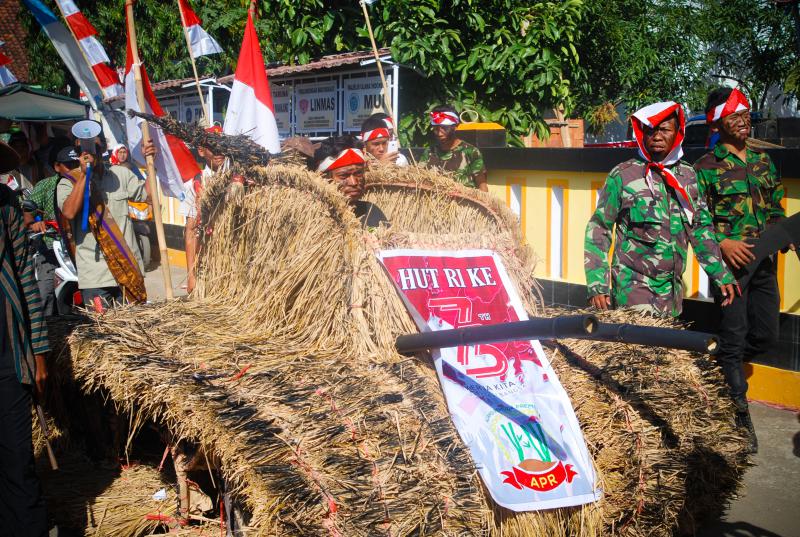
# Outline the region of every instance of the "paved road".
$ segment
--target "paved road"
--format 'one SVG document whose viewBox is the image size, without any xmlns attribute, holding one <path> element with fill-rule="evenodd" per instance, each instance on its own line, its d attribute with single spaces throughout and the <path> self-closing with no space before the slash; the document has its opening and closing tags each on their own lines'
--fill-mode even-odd
<svg viewBox="0 0 800 537">
<path fill-rule="evenodd" d="M 750 406 L 759 441 L 759 452 L 754 458 L 755 465 L 746 472 L 744 485 L 740 497 L 732 503 L 728 513 L 721 521 L 698 532 L 698 537 L 800 537 L 800 414 L 785 410 L 780 410 L 761 404 L 755 403 Z"/>
<path fill-rule="evenodd" d="M 760 443 L 760 450 L 754 459 L 755 465 L 746 472 L 744 486 L 740 497 L 732 503 L 730 510 L 720 522 L 704 528 L 698 533 L 696 537 L 800 537 L 800 421 L 797 413 L 773 408 L 762 404 L 753 403 L 751 409 Z M 149 298 L 155 299 L 164 297 L 164 287 L 161 269 L 157 269 L 146 274 L 146 284 Z M 186 269 L 173 266 L 171 271 L 175 296 L 185 296 Z"/>
<path fill-rule="evenodd" d="M 147 272 L 145 276 L 145 283 L 148 295 L 148 299 L 153 300 L 165 298 L 165 289 L 161 267 L 159 266 L 154 270 Z M 171 277 L 174 296 L 184 296 L 187 294 L 185 289 L 187 272 L 185 268 L 174 266 L 171 266 Z"/>
</svg>

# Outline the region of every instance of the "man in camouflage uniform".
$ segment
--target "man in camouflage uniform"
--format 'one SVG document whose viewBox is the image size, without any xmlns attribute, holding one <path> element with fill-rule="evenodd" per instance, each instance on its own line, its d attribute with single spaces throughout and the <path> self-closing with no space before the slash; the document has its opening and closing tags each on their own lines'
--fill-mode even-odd
<svg viewBox="0 0 800 537">
<path fill-rule="evenodd" d="M 785 214 L 781 204 L 784 192 L 778 173 L 768 154 L 748 148 L 746 143 L 750 133 L 750 113 L 748 100 L 738 89 L 720 88 L 710 94 L 706 105 L 707 120 L 712 130 L 720 134 L 718 145 L 694 164 L 701 188 L 706 194 L 716 236 L 725 262 L 734 269 L 734 273 L 754 259 L 751 241 L 758 238 L 767 225 L 783 218 Z M 780 299 L 776 275 L 777 256 L 771 256 L 759 264 L 735 305 L 721 309 L 719 332 L 721 344 L 717 358 L 722 368 L 737 410 L 737 422 L 749 435 L 752 453 L 757 451 L 757 441 L 749 412 L 746 394 L 748 386 L 745 377 L 743 362 L 768 350 L 778 337 Z M 715 293 L 715 301 L 721 304 L 722 298 Z"/>
<path fill-rule="evenodd" d="M 610 307 L 630 307 L 657 315 L 676 316 L 681 313 L 683 293 L 682 275 L 686 264 L 687 245 L 690 241 L 700 264 L 715 284 L 732 300 L 734 292 L 734 277 L 724 265 L 711 226 L 711 220 L 691 167 L 681 160 L 685 120 L 681 106 L 673 102 L 654 104 L 637 111 L 632 121 L 640 151 L 639 157 L 624 162 L 611 171 L 600 194 L 596 210 L 586 227 L 585 248 L 585 267 L 590 303 L 602 311 Z M 607 260 L 613 226 L 616 225 L 616 240 L 610 274 Z"/>
<path fill-rule="evenodd" d="M 460 121 L 458 114 L 452 106 L 443 105 L 434 108 L 430 115 L 434 144 L 425 149 L 420 159 L 420 163 L 433 167 L 437 167 L 452 173 L 456 181 L 467 186 L 488 192 L 487 181 L 487 175 L 482 156 L 478 148 L 456 137 L 456 128 Z"/>
</svg>

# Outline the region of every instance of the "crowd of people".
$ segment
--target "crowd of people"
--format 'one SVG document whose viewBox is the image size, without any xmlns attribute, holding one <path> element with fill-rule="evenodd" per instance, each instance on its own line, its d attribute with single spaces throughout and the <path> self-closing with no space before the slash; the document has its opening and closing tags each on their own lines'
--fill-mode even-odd
<svg viewBox="0 0 800 537">
<path fill-rule="evenodd" d="M 714 299 L 721 312 L 719 361 L 735 405 L 737 422 L 749 436 L 751 452 L 758 446 L 748 409 L 743 363 L 777 339 L 779 300 L 774 256 L 763 259 L 745 290 L 737 285 L 737 273 L 754 259 L 751 242 L 771 223 L 785 217 L 781 202 L 784 187 L 768 155 L 747 146 L 750 129 L 749 103 L 738 89 L 720 88 L 709 95 L 706 111 L 711 130 L 720 134 L 717 146 L 691 166 L 681 159 L 686 117 L 680 103 L 657 103 L 635 112 L 631 120 L 640 155 L 615 167 L 607 177 L 585 233 L 585 265 L 590 304 L 599 310 L 624 307 L 673 318 L 682 312 L 683 276 L 689 243 L 714 286 Z M 0 143 L 0 173 L 9 178 L 0 187 L 0 216 L 2 255 L 0 262 L 0 327 L 0 413 L 3 433 L 0 438 L 0 521 L 16 535 L 46 534 L 43 500 L 35 473 L 31 441 L 31 401 L 42 393 L 47 375 L 48 338 L 43 318 L 56 312 L 53 299 L 54 237 L 45 235 L 36 245 L 30 245 L 25 231 L 44 234 L 48 222 L 57 222 L 59 237 L 75 263 L 84 304 L 98 308 L 146 300 L 143 263 L 133 235 L 129 204 L 147 202 L 151 194 L 126 146 L 117 146 L 109 153 L 101 136 L 89 144 L 65 138 L 51 141 L 44 156 L 32 156 L 25 136 L 14 135 L 8 145 Z M 408 157 L 399 152 L 394 124 L 387 114 L 375 114 L 364 121 L 359 136 L 337 136 L 321 141 L 308 156 L 308 167 L 336 185 L 366 229 L 391 224 L 380 208 L 363 200 L 366 169 L 374 165 L 409 166 Z M 455 136 L 460 114 L 450 105 L 434 107 L 429 116 L 432 140 L 418 164 L 440 168 L 464 186 L 487 191 L 487 173 L 479 149 Z M 201 174 L 186 183 L 180 213 L 186 217 L 185 236 L 189 292 L 194 288 L 199 228 L 198 198 L 208 178 L 230 166 L 227 158 L 208 147 L 197 147 L 197 153 L 206 164 Z M 22 211 L 17 190 L 25 189 L 35 213 Z M 616 237 L 612 262 L 607 259 L 614 232 Z M 152 144 L 143 147 L 145 157 L 156 154 Z M 210 127 L 210 133 L 221 134 L 219 127 Z"/>
</svg>

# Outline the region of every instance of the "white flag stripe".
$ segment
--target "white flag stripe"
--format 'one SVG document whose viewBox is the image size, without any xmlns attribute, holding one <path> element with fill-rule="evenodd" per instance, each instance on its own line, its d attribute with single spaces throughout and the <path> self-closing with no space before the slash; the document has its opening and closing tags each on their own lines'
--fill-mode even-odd
<svg viewBox="0 0 800 537">
<path fill-rule="evenodd" d="M 17 78 L 13 74 L 7 67 L 3 66 L 0 69 L 0 87 L 4 87 L 14 83 L 18 82 Z"/>
<path fill-rule="evenodd" d="M 224 132 L 231 135 L 242 134 L 249 136 L 252 140 L 272 153 L 280 153 L 280 143 L 277 134 L 277 125 L 274 115 L 270 109 L 256 98 L 254 89 L 240 81 L 234 80 L 229 102 L 229 107 L 225 119 Z"/>
<path fill-rule="evenodd" d="M 183 188 L 183 184 L 178 167 L 171 155 L 164 133 L 161 129 L 151 127 L 150 131 L 153 142 L 157 149 L 155 159 L 155 165 L 160 185 L 164 194 L 182 200 L 185 195 Z M 126 122 L 128 145 L 132 157 L 140 162 L 145 162 L 145 158 L 142 152 L 142 139 L 141 124 L 145 122 L 140 118 L 133 118 L 127 117 Z M 141 111 L 138 103 L 134 70 L 130 69 L 125 78 L 125 104 L 127 110 Z M 153 111 L 145 100 L 146 112 L 151 114 Z"/>
<path fill-rule="evenodd" d="M 103 47 L 94 36 L 90 36 L 79 41 L 79 42 L 87 57 L 91 65 L 95 65 L 99 63 L 111 63 Z"/>
<path fill-rule="evenodd" d="M 63 12 L 64 16 L 66 17 L 73 14 L 79 12 L 79 9 L 73 0 L 55 0 Z"/>
<path fill-rule="evenodd" d="M 194 25 L 187 28 L 191 46 L 191 53 L 193 58 L 197 58 L 201 56 L 220 53 L 222 52 L 222 50 L 218 43 L 199 25 Z"/>
</svg>

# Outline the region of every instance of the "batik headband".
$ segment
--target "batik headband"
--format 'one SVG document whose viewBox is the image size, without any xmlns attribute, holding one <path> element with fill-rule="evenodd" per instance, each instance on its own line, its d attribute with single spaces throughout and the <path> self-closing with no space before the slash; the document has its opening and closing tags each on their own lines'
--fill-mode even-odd
<svg viewBox="0 0 800 537">
<path fill-rule="evenodd" d="M 341 152 L 335 156 L 330 156 L 324 159 L 317 167 L 317 171 L 321 173 L 346 166 L 365 163 L 365 158 L 363 152 L 358 149 L 352 148 L 348 148 Z"/>
<path fill-rule="evenodd" d="M 366 142 L 371 141 L 382 138 L 391 138 L 388 128 L 378 128 L 368 131 L 361 134 L 361 141 Z"/>
<path fill-rule="evenodd" d="M 430 113 L 431 121 L 430 125 L 439 126 L 448 126 L 457 125 L 461 122 L 457 114 L 453 112 L 443 111 L 434 111 Z"/>
<path fill-rule="evenodd" d="M 746 97 L 738 88 L 734 88 L 725 102 L 715 107 L 708 112 L 706 118 L 708 123 L 710 124 L 731 114 L 750 109 L 750 105 Z"/>
</svg>

